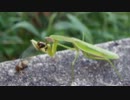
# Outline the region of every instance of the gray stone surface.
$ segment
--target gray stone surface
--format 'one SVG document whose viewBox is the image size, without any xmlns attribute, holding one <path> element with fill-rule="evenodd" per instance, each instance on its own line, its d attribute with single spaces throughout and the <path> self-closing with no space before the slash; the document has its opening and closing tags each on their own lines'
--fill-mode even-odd
<svg viewBox="0 0 130 100">
<path fill-rule="evenodd" d="M 124 39 L 114 42 L 109 42 L 96 45 L 98 46 L 107 49 L 116 53 L 120 56 L 120 59 L 112 61 L 120 73 L 123 78 L 122 82 L 117 75 L 108 62 L 104 61 L 99 61 L 88 59 L 84 57 L 83 56 L 80 52 L 80 56 L 76 62 L 74 70 L 75 72 L 75 77 L 74 81 L 70 84 L 71 78 L 71 62 L 73 61 L 75 52 L 67 50 L 58 52 L 53 59 L 47 55 L 48 54 L 35 56 L 29 61 L 28 66 L 24 71 L 23 69 L 23 73 L 16 73 L 15 68 L 16 65 L 18 64 L 19 60 L 12 61 L 8 61 L 0 63 L 0 86 L 69 86 L 67 85 L 76 86 L 129 86 L 130 84 L 130 39 L 128 38 L 129 39 Z"/>
</svg>

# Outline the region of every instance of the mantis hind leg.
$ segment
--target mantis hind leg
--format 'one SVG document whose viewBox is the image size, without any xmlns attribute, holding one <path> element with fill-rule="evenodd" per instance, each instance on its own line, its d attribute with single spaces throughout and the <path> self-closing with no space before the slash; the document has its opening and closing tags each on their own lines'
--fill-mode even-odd
<svg viewBox="0 0 130 100">
<path fill-rule="evenodd" d="M 90 59 L 102 60 L 106 60 L 111 66 L 114 70 L 117 75 L 120 79 L 121 81 L 122 79 L 122 78 L 119 72 L 115 66 L 110 60 L 110 59 L 105 58 L 107 57 L 101 57 L 94 55 L 86 53 L 82 51 L 85 57 L 92 58 Z"/>
<path fill-rule="evenodd" d="M 108 61 L 109 63 L 116 73 L 117 75 L 120 79 L 120 80 L 124 80 L 123 79 L 121 75 L 113 63 L 108 59 L 106 59 L 107 63 Z"/>
</svg>

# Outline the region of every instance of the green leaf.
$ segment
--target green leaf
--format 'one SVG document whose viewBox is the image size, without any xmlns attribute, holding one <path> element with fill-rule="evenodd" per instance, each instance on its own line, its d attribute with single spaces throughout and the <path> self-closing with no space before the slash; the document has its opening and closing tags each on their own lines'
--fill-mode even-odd
<svg viewBox="0 0 130 100">
<path fill-rule="evenodd" d="M 89 30 L 79 19 L 74 16 L 70 14 L 67 14 L 67 16 L 71 22 L 63 21 L 59 22 L 55 24 L 54 28 L 58 30 L 62 30 L 73 29 L 81 32 L 83 36 L 88 42 L 92 43 L 92 38 L 91 34 Z"/>
<path fill-rule="evenodd" d="M 61 22 L 57 22 L 54 26 L 54 27 L 56 30 L 60 30 L 73 29 L 74 28 L 72 23 L 64 21 L 59 21 Z"/>
<path fill-rule="evenodd" d="M 86 34 L 90 35 L 90 31 L 89 30 L 79 19 L 72 15 L 68 14 L 67 15 L 67 16 L 76 29 L 80 30 L 82 32 L 88 32 Z"/>
<path fill-rule="evenodd" d="M 39 33 L 35 27 L 31 24 L 29 22 L 23 21 L 24 22 L 20 22 L 14 25 L 11 29 L 14 30 L 18 28 L 23 28 L 30 32 L 34 34 L 34 35 L 39 37 L 40 34 Z"/>
<path fill-rule="evenodd" d="M 41 39 L 43 39 L 47 36 L 47 32 L 46 31 L 42 31 L 44 32 L 41 32 L 41 37 L 40 35 Z"/>
<path fill-rule="evenodd" d="M 22 44 L 23 42 L 23 40 L 17 36 L 10 36 L 6 34 L 2 34 L 0 37 L 0 43 L 3 44 Z"/>
</svg>

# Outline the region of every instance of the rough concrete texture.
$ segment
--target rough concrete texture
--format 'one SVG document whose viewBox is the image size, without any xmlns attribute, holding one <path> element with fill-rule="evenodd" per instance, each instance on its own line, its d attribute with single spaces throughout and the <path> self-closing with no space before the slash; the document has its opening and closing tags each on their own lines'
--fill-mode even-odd
<svg viewBox="0 0 130 100">
<path fill-rule="evenodd" d="M 57 53 L 54 58 L 49 57 L 47 54 L 43 55 L 39 55 L 34 57 L 29 61 L 28 66 L 22 73 L 16 73 L 15 68 L 16 65 L 18 64 L 19 60 L 11 61 L 0 63 L 0 86 L 69 86 L 67 85 L 76 86 L 126 86 L 130 85 L 130 39 L 128 38 L 129 39 L 125 39 L 114 42 L 109 42 L 101 44 L 96 45 L 116 53 L 119 55 L 120 59 L 112 61 L 120 73 L 124 80 L 120 80 L 120 79 L 107 61 L 99 61 L 88 59 L 84 57 L 83 56 L 80 52 L 80 56 L 76 62 L 74 69 L 75 74 L 75 78 L 72 83 L 71 81 L 71 62 L 72 62 L 74 58 L 75 53 L 76 52 L 67 50 L 58 52 Z"/>
</svg>

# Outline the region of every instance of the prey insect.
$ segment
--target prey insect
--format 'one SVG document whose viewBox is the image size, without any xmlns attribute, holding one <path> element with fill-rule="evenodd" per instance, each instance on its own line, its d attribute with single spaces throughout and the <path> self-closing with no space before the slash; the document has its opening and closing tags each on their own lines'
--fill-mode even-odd
<svg viewBox="0 0 130 100">
<path fill-rule="evenodd" d="M 21 61 L 16 65 L 15 69 L 18 73 L 22 71 L 23 70 L 28 67 L 27 63 L 28 65 L 28 61 L 24 60 L 26 61 Z"/>
<path fill-rule="evenodd" d="M 119 73 L 112 62 L 109 60 L 114 59 L 119 59 L 119 56 L 116 54 L 112 52 L 101 48 L 96 46 L 83 41 L 76 38 L 63 36 L 57 35 L 51 35 L 51 36 L 44 38 L 46 39 L 46 43 L 43 44 L 46 44 L 42 47 L 38 45 L 39 43 L 35 40 L 32 39 L 31 41 L 33 45 L 36 49 L 48 54 L 49 55 L 52 57 L 53 56 L 54 56 L 57 50 L 57 47 L 58 45 L 68 49 L 76 50 L 77 53 L 76 54 L 74 59 L 72 63 L 72 76 L 74 80 L 74 65 L 79 55 L 79 51 L 81 51 L 85 57 L 92 59 L 99 60 L 104 60 L 110 63 L 111 65 L 114 69 L 117 75 L 121 78 Z M 74 47 L 72 48 L 67 46 L 60 43 L 60 41 L 63 41 L 72 43 Z"/>
</svg>

